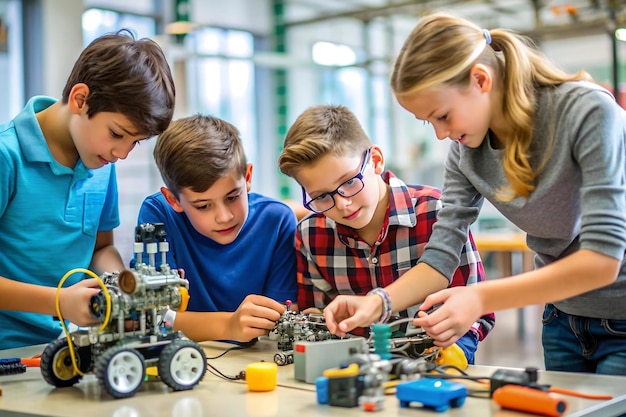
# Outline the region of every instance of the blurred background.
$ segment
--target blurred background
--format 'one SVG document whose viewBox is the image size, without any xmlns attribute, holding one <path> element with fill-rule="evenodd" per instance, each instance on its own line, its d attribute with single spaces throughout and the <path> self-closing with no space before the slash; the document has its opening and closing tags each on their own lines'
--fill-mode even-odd
<svg viewBox="0 0 626 417">
<path fill-rule="evenodd" d="M 177 103 L 175 118 L 198 113 L 212 114 L 234 123 L 241 131 L 248 158 L 254 165 L 253 191 L 284 200 L 299 200 L 298 185 L 277 170 L 277 160 L 286 131 L 295 118 L 308 106 L 326 103 L 346 105 L 354 111 L 374 143 L 380 145 L 386 154 L 387 166 L 407 183 L 423 183 L 441 187 L 447 141 L 437 141 L 430 126 L 424 125 L 395 103 L 388 87 L 389 68 L 406 37 L 422 14 L 441 9 L 470 19 L 485 28 L 506 27 L 532 37 L 552 60 L 567 71 L 585 70 L 614 93 L 619 103 L 626 101 L 626 1 L 617 0 L 218 0 L 0 0 L 0 120 L 7 121 L 18 113 L 33 94 L 60 97 L 67 76 L 80 51 L 97 36 L 127 27 L 139 37 L 150 37 L 160 43 L 166 53 L 176 79 Z M 162 183 L 152 159 L 153 139 L 136 148 L 125 161 L 117 163 L 120 194 L 121 226 L 116 231 L 116 242 L 124 257 L 131 258 L 137 212 L 144 197 L 158 190 Z M 514 227 L 487 205 L 473 231 L 509 233 Z M 537 325 L 533 324 L 533 331 L 525 336 L 533 354 L 537 354 Z M 521 316 L 512 311 L 511 337 L 523 337 L 514 321 Z M 518 361 L 528 352 L 524 349 L 509 360 Z M 490 267 L 499 267 L 486 254 L 485 263 Z M 538 320 L 537 308 L 525 313 Z"/>
<path fill-rule="evenodd" d="M 20 0 L 0 0 L 0 121 L 11 119 L 31 96 L 43 94 L 59 98 L 67 76 L 80 51 L 97 36 L 129 27 L 138 37 L 152 37 L 164 47 L 178 84 L 176 118 L 197 113 L 212 114 L 230 121 L 240 129 L 249 160 L 254 164 L 253 190 L 280 199 L 298 199 L 300 194 L 295 182 L 281 174 L 276 166 L 285 133 L 298 114 L 311 105 L 326 103 L 346 105 L 354 111 L 374 143 L 384 148 L 388 167 L 406 182 L 442 186 L 442 164 L 449 143 L 437 141 L 431 127 L 420 123 L 395 103 L 388 87 L 388 77 L 395 55 L 420 15 L 435 10 L 448 11 L 471 19 L 484 28 L 506 27 L 531 36 L 551 59 L 568 71 L 587 70 L 599 82 L 622 95 L 626 78 L 626 28 L 626 2 L 622 0 L 341 0 Z M 158 190 L 162 182 L 150 155 L 155 141 L 145 142 L 118 165 L 122 224 L 115 233 L 121 252 L 130 254 L 137 211 L 143 197 Z M 489 207 L 485 207 L 475 230 L 497 230 L 510 228 L 509 224 Z"/>
</svg>

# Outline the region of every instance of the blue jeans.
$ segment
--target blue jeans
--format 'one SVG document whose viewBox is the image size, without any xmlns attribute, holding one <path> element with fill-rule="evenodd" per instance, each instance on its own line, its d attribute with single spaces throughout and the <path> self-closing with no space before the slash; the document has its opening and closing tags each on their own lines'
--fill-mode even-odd
<svg viewBox="0 0 626 417">
<path fill-rule="evenodd" d="M 591 318 L 566 314 L 551 304 L 546 304 L 543 316 L 543 323 L 542 340 L 544 351 L 544 359 L 546 370 L 557 371 L 581 372 L 616 375 L 626 375 L 626 320 L 618 320 Z"/>
</svg>

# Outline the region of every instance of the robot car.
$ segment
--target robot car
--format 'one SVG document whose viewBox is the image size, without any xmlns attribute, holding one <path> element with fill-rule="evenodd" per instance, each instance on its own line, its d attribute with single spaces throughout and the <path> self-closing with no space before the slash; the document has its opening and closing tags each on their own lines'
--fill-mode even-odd
<svg viewBox="0 0 626 417">
<path fill-rule="evenodd" d="M 277 339 L 277 348 L 279 352 L 274 355 L 274 362 L 281 366 L 293 363 L 293 345 L 299 341 L 320 341 L 334 338 L 325 324 L 325 319 L 322 314 L 308 313 L 299 313 L 290 309 L 291 301 L 286 301 L 287 308 L 278 321 L 272 332 L 273 338 Z M 414 329 L 413 333 L 402 331 L 394 331 L 392 336 L 386 342 L 391 353 L 413 358 L 420 358 L 427 349 L 433 346 L 433 340 L 421 329 Z M 367 343 L 372 353 L 375 349 L 374 341 L 370 333 Z M 348 336 L 352 338 L 361 336 Z"/>
<path fill-rule="evenodd" d="M 171 269 L 166 261 L 166 254 L 169 249 L 163 224 L 143 224 L 136 227 L 135 242 L 135 268 L 118 272 L 106 273 L 101 276 L 103 289 L 91 299 L 90 307 L 92 314 L 100 320 L 100 325 L 67 333 L 67 338 L 58 339 L 48 344 L 41 356 L 41 373 L 48 383 L 57 387 L 69 387 L 80 381 L 85 373 L 93 372 L 104 389 L 115 398 L 126 398 L 134 395 L 146 380 L 147 370 L 156 368 L 160 380 L 175 391 L 191 389 L 201 381 L 206 371 L 206 357 L 202 347 L 171 327 L 163 318 L 168 309 L 185 311 L 188 300 L 188 281 L 184 279 L 181 271 Z M 161 256 L 161 265 L 157 270 L 155 256 L 159 252 Z M 148 263 L 143 263 L 142 254 L 145 249 L 148 255 Z"/>
</svg>

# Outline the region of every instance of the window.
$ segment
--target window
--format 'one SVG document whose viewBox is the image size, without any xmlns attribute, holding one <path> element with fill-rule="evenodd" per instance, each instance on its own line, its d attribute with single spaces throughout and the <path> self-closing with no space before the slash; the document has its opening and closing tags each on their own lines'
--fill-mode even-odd
<svg viewBox="0 0 626 417">
<path fill-rule="evenodd" d="M 22 110 L 24 102 L 23 84 L 24 86 L 22 53 L 23 47 L 22 41 L 21 12 L 20 1 L 10 1 L 0 1 L 0 89 L 3 93 L 3 97 L 0 101 L 0 121 L 4 122 L 9 120 Z"/>
<path fill-rule="evenodd" d="M 254 40 L 252 34 L 242 31 L 207 27 L 196 30 L 185 37 L 185 47 L 190 57 L 187 62 L 187 89 L 188 103 L 187 114 L 203 113 L 219 117 L 231 123 L 239 129 L 248 161 L 256 165 L 257 143 L 257 130 L 255 96 L 255 68 L 252 59 L 254 48 Z"/>
<path fill-rule="evenodd" d="M 343 104 L 354 113 L 373 142 L 382 146 L 391 156 L 392 152 L 390 137 L 389 114 L 389 89 L 386 75 L 379 75 L 358 65 L 358 53 L 348 46 L 327 42 L 316 42 L 312 49 L 312 57 L 314 62 L 321 66 L 320 75 L 320 103 Z"/>
<path fill-rule="evenodd" d="M 108 33 L 112 33 L 124 28 L 130 29 L 137 38 L 153 37 L 156 33 L 156 23 L 153 18 L 134 14 L 122 13 L 116 11 L 92 8 L 85 11 L 82 16 L 83 38 L 83 42 L 85 47 L 93 40 L 99 36 Z"/>
</svg>

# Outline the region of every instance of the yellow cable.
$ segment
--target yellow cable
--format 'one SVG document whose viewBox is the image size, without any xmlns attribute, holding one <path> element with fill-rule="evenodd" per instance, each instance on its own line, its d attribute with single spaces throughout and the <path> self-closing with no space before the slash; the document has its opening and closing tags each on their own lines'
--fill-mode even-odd
<svg viewBox="0 0 626 417">
<path fill-rule="evenodd" d="M 75 374 L 82 376 L 84 373 L 80 371 L 76 362 L 76 356 L 73 344 L 71 340 L 69 331 L 63 320 L 60 305 L 60 294 L 63 284 L 69 276 L 75 273 L 80 272 L 86 273 L 97 280 L 105 296 L 106 304 L 106 312 L 104 321 L 98 331 L 100 334 L 106 327 L 110 318 L 111 310 L 111 302 L 110 295 L 106 286 L 99 276 L 92 271 L 84 268 L 75 268 L 66 273 L 59 282 L 55 296 L 55 304 L 56 312 L 67 339 L 71 359 Z"/>
</svg>

